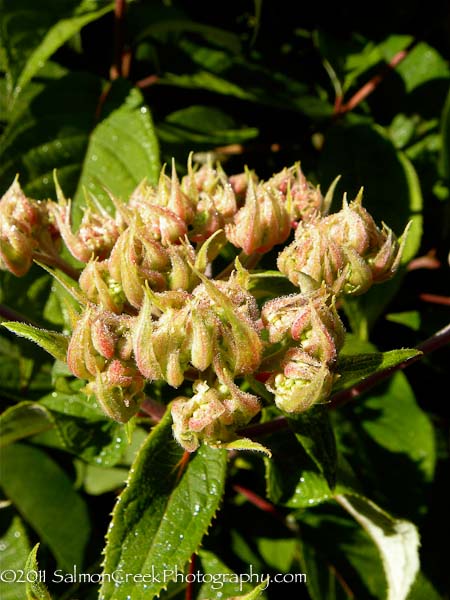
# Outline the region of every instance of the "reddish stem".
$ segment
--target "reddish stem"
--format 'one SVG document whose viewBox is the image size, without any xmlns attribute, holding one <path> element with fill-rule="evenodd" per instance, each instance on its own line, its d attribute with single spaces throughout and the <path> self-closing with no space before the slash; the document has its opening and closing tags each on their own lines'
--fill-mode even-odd
<svg viewBox="0 0 450 600">
<path fill-rule="evenodd" d="M 111 69 L 111 79 L 115 79 L 123 75 L 123 68 L 122 61 L 124 45 L 124 23 L 126 7 L 126 0 L 115 0 L 114 19 L 114 52 L 113 65 Z"/>
<path fill-rule="evenodd" d="M 426 293 L 423 293 L 419 295 L 420 299 L 425 302 L 447 306 L 450 306 L 450 297 L 446 297 L 444 296 Z"/>
<path fill-rule="evenodd" d="M 191 576 L 194 574 L 195 564 L 195 554 L 192 554 L 191 559 L 189 565 L 189 573 L 190 577 L 188 577 L 188 581 L 185 594 L 185 600 L 193 600 L 193 594 L 194 588 L 193 590 L 194 577 Z"/>
<path fill-rule="evenodd" d="M 150 86 L 156 83 L 159 79 L 160 78 L 156 75 L 150 75 L 140 80 L 135 83 L 136 87 L 141 88 L 145 88 Z"/>
<path fill-rule="evenodd" d="M 450 342 L 450 324 L 439 331 L 433 336 L 416 347 L 423 353 L 412 357 L 395 366 L 374 374 L 368 377 L 358 384 L 350 389 L 339 392 L 334 395 L 328 405 L 329 410 L 338 408 L 367 391 L 376 385 L 387 379 L 396 371 L 404 368 L 420 360 L 422 356 L 440 348 Z"/>
<path fill-rule="evenodd" d="M 341 98 L 336 98 L 334 110 L 334 115 L 342 115 L 351 111 L 374 91 L 386 77 L 391 72 L 406 58 L 416 42 L 414 40 L 407 48 L 398 52 L 382 69 L 379 73 L 375 75 L 352 96 L 348 102 L 344 103 Z"/>
<path fill-rule="evenodd" d="M 281 517 L 284 522 L 284 517 L 280 514 L 274 505 L 263 498 L 251 490 L 245 487 L 238 484 L 233 485 L 234 490 L 242 495 L 247 498 L 247 500 L 259 509 L 265 512 L 273 515 L 274 517 L 279 518 Z"/>
<path fill-rule="evenodd" d="M 0 304 L 0 318 L 4 319 L 7 321 L 12 321 L 24 323 L 37 327 L 38 325 L 27 317 L 3 304 Z"/>
</svg>

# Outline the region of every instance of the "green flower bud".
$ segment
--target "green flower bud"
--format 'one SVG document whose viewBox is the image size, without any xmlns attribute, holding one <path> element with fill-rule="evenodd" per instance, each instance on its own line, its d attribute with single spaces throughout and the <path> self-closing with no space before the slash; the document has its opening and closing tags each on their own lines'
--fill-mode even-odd
<svg viewBox="0 0 450 600">
<path fill-rule="evenodd" d="M 281 364 L 282 370 L 272 375 L 266 382 L 266 388 L 275 395 L 275 403 L 280 410 L 289 413 L 298 413 L 306 411 L 314 404 L 325 400 L 330 395 L 334 378 L 326 363 L 321 362 L 299 348 L 291 348 L 286 354 Z"/>
<path fill-rule="evenodd" d="M 86 386 L 86 392 L 94 394 L 100 406 L 107 416 L 120 423 L 126 423 L 131 417 L 135 415 L 143 398 L 143 390 L 145 383 L 144 378 L 131 368 L 123 365 L 118 361 L 113 361 L 104 372 L 98 372 L 94 380 Z"/>
</svg>

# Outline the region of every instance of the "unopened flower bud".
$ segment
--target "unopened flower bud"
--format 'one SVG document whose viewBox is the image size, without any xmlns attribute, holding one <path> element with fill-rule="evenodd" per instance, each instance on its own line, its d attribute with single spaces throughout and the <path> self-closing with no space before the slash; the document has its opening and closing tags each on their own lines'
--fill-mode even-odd
<svg viewBox="0 0 450 600">
<path fill-rule="evenodd" d="M 140 403 L 143 397 L 142 393 L 145 383 L 144 378 L 138 373 L 124 367 L 117 361 L 113 361 L 106 371 L 102 372 L 98 372 L 94 380 L 86 388 L 86 392 L 94 394 L 100 406 L 107 416 L 120 423 L 126 423 L 138 411 Z"/>
<path fill-rule="evenodd" d="M 113 279 L 110 273 L 108 261 L 104 261 L 90 260 L 82 272 L 79 279 L 79 284 L 89 301 L 100 306 L 106 310 L 119 314 L 122 312 L 126 299 L 121 286 L 118 282 Z"/>
<path fill-rule="evenodd" d="M 268 182 L 273 188 L 279 190 L 284 196 L 286 205 L 292 221 L 299 221 L 308 222 L 322 215 L 325 210 L 324 200 L 319 186 L 315 187 L 307 180 L 300 167 L 300 163 L 296 163 L 293 167 L 283 169 L 281 172 L 274 175 Z"/>
<path fill-rule="evenodd" d="M 87 263 L 91 258 L 107 259 L 120 233 L 120 227 L 112 216 L 91 198 L 88 203 L 83 215 L 80 226 L 76 234 L 72 231 L 71 216 L 71 201 L 65 198 L 56 179 L 55 181 L 58 199 L 58 203 L 48 203 L 49 210 L 57 225 L 65 244 L 73 256 L 82 262 Z"/>
<path fill-rule="evenodd" d="M 272 247 L 285 241 L 289 235 L 291 227 L 291 221 L 283 200 L 281 193 L 273 188 L 268 184 L 260 184 L 256 186 L 250 181 L 244 206 L 236 213 L 233 223 L 226 226 L 225 230 L 228 240 L 236 246 L 243 249 L 246 254 L 257 252 L 263 253 L 269 251 Z"/>
<path fill-rule="evenodd" d="M 222 443 L 236 439 L 235 429 L 249 422 L 260 410 L 258 399 L 253 395 L 243 392 L 235 385 L 230 389 L 226 385 L 218 383 L 215 387 L 210 387 L 205 381 L 196 381 L 193 386 L 194 394 L 192 398 L 178 398 L 173 402 L 171 410 L 173 421 L 173 430 L 175 438 L 186 451 L 191 452 L 196 450 L 201 443 L 218 446 Z"/>
<path fill-rule="evenodd" d="M 253 372 L 258 367 L 261 360 L 262 342 L 259 334 L 258 317 L 258 311 L 255 299 L 237 282 L 237 278 L 233 277 L 227 282 L 217 281 L 213 282 L 201 275 L 202 283 L 193 292 L 193 296 L 197 299 L 200 315 L 205 313 L 209 308 L 212 314 L 211 323 L 215 323 L 215 334 L 217 338 L 217 348 L 216 352 L 224 363 L 228 365 L 233 374 L 241 374 Z"/>
<path fill-rule="evenodd" d="M 41 252 L 47 255 L 54 255 L 57 251 L 59 234 L 49 219 L 47 207 L 49 203 L 36 201 L 26 197 L 16 179 L 0 200 L 0 268 L 9 271 L 19 277 L 25 275 L 30 268 L 34 257 Z"/>
<path fill-rule="evenodd" d="M 324 281 L 335 294 L 361 294 L 368 290 L 372 284 L 392 277 L 398 267 L 405 241 L 407 229 L 403 235 L 402 241 L 398 242 L 392 231 L 384 225 L 382 231 L 378 228 L 370 215 L 361 205 L 361 195 L 349 205 L 344 199 L 343 210 L 324 218 L 307 224 L 300 223 L 296 231 L 296 239 L 279 254 L 278 267 L 294 284 L 299 285 L 301 273 L 307 274 L 318 282 Z"/>
<path fill-rule="evenodd" d="M 319 360 L 328 364 L 334 361 L 344 341 L 345 331 L 335 307 L 335 299 L 323 284 L 319 289 L 311 292 L 279 297 L 266 303 L 263 307 L 261 315 L 263 324 L 268 328 L 269 338 L 272 343 L 278 342 L 285 338 L 299 342 L 301 349 Z"/>
<path fill-rule="evenodd" d="M 299 348 L 291 348 L 286 354 L 281 364 L 282 372 L 274 373 L 266 382 L 265 387 L 275 395 L 275 402 L 278 408 L 288 413 L 299 413 L 308 410 L 313 404 L 323 401 L 330 395 L 334 377 L 325 362 L 321 362 Z"/>
</svg>

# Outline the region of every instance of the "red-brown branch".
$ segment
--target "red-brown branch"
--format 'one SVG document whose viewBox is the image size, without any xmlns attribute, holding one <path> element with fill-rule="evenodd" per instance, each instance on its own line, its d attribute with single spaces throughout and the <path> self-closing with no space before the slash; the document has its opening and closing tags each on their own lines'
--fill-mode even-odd
<svg viewBox="0 0 450 600">
<path fill-rule="evenodd" d="M 114 19 L 114 51 L 113 64 L 111 68 L 110 78 L 113 80 L 123 76 L 123 66 L 122 62 L 125 36 L 124 33 L 124 25 L 126 6 L 126 0 L 115 0 Z"/>
<path fill-rule="evenodd" d="M 400 51 L 383 67 L 379 73 L 375 75 L 354 94 L 347 102 L 343 102 L 342 97 L 336 98 L 334 109 L 335 116 L 339 116 L 351 111 L 371 94 L 379 86 L 389 73 L 391 73 L 407 56 L 416 42 L 414 41 L 405 49 Z"/>
</svg>

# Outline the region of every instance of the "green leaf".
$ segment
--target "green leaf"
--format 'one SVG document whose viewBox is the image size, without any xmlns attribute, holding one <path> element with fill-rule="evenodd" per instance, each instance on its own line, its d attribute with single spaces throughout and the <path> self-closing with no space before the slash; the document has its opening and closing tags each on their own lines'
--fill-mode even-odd
<svg viewBox="0 0 450 600">
<path fill-rule="evenodd" d="M 336 369 L 339 376 L 334 386 L 333 391 L 337 391 L 350 388 L 354 386 L 370 376 L 396 366 L 411 358 L 422 354 L 420 350 L 414 349 L 399 349 L 385 352 L 376 352 L 368 354 L 346 354 L 343 352 L 339 357 Z"/>
<path fill-rule="evenodd" d="M 450 79 L 450 70 L 448 62 L 439 54 L 439 52 L 425 42 L 420 42 L 410 51 L 405 59 L 396 67 L 396 71 L 402 78 L 405 84 L 406 92 L 410 92 L 432 80 L 439 79 Z"/>
<path fill-rule="evenodd" d="M 232 598 L 229 600 L 237 600 L 238 598 L 242 600 L 256 600 L 263 597 L 263 593 L 268 588 L 269 583 L 266 579 L 251 591 L 243 595 Z"/>
<path fill-rule="evenodd" d="M 144 103 L 142 93 L 136 88 L 130 89 L 127 83 L 119 81 L 110 92 L 107 105 L 115 108 L 103 121 L 99 123 L 90 136 L 89 146 L 84 161 L 81 176 L 74 199 L 74 208 L 79 214 L 79 208 L 84 205 L 84 189 L 93 194 L 102 205 L 111 208 L 111 201 L 105 189 L 110 190 L 116 197 L 126 200 L 131 193 L 144 178 L 155 184 L 158 178 L 160 169 L 158 145 L 149 108 Z M 118 97 L 122 98 L 122 104 L 116 109 Z"/>
<path fill-rule="evenodd" d="M 312 600 L 321 600 L 325 599 L 342 600 L 352 598 L 384 599 L 386 595 L 386 582 L 378 550 L 369 536 L 355 521 L 341 510 L 336 503 L 328 503 L 314 510 L 299 512 L 297 516 L 300 530 L 299 540 L 300 550 L 300 561 L 302 572 L 306 574 L 306 584 Z"/>
<path fill-rule="evenodd" d="M 258 550 L 266 565 L 267 565 L 274 571 L 280 573 L 289 573 L 293 564 L 297 550 L 297 540 L 294 538 L 286 538 L 260 537 L 256 539 L 256 543 Z"/>
<path fill-rule="evenodd" d="M 66 359 L 69 337 L 63 334 L 57 332 L 41 329 L 24 323 L 14 322 L 2 322 L 1 325 L 17 335 L 25 338 L 36 343 L 55 358 L 61 361 L 65 361 Z"/>
<path fill-rule="evenodd" d="M 421 327 L 421 316 L 419 311 L 402 311 L 404 312 L 393 313 L 387 314 L 385 318 L 389 321 L 403 325 L 415 331 L 419 331 Z"/>
<path fill-rule="evenodd" d="M 206 580 L 201 586 L 198 593 L 197 600 L 219 600 L 222 598 L 232 598 L 243 592 L 247 592 L 251 591 L 251 587 L 244 579 L 241 581 L 238 574 L 234 573 L 222 560 L 210 551 L 202 550 L 199 553 L 202 570 Z"/>
<path fill-rule="evenodd" d="M 85 547 L 89 538 L 90 526 L 87 510 L 83 501 L 73 489 L 72 482 L 60 467 L 42 451 L 34 447 L 20 444 L 14 444 L 2 449 L 2 469 L 0 475 L 0 483 L 6 495 L 14 504 L 26 520 L 36 531 L 53 552 L 62 569 L 72 570 L 74 565 L 82 566 Z"/>
<path fill-rule="evenodd" d="M 264 440 L 272 452 L 272 459 L 265 459 L 266 473 L 266 492 L 269 499 L 276 504 L 281 504 L 291 508 L 308 507 L 319 504 L 331 498 L 332 493 L 326 479 L 317 465 L 298 441 L 292 432 L 283 431 L 272 435 Z"/>
<path fill-rule="evenodd" d="M 8 528 L 0 538 L 0 546 L 1 568 L 3 572 L 17 573 L 19 569 L 23 570 L 30 550 L 30 548 L 24 525 L 19 516 L 14 515 Z M 4 577 L 0 577 L 0 597 L 4 600 L 23 600 L 25 593 L 25 583 L 8 581 Z"/>
<path fill-rule="evenodd" d="M 169 114 L 157 128 L 159 136 L 166 142 L 180 142 L 189 143 L 194 151 L 198 145 L 213 146 L 244 142 L 257 137 L 258 129 L 251 127 L 239 127 L 234 119 L 221 110 L 210 106 L 195 105 Z"/>
<path fill-rule="evenodd" d="M 409 522 L 393 518 L 369 500 L 360 496 L 340 495 L 335 498 L 341 506 L 361 525 L 370 536 L 378 548 L 382 560 L 388 587 L 387 600 L 405 600 L 419 570 L 419 537 L 415 526 Z"/>
<path fill-rule="evenodd" d="M 10 116 L 10 121 L 2 136 L 0 148 L 0 187 L 5 190 L 12 182 L 18 172 L 20 176 L 20 181 L 25 193 L 34 198 L 43 199 L 55 197 L 53 178 L 53 169 L 57 169 L 59 182 L 66 195 L 71 197 L 75 192 L 89 140 L 89 135 L 95 124 L 95 115 L 102 88 L 101 79 L 88 73 L 74 72 L 73 73 L 40 79 L 38 83 L 32 82 L 28 87 L 26 102 L 19 100 Z"/>
<path fill-rule="evenodd" d="M 401 453 L 407 455 L 423 474 L 423 483 L 431 481 L 434 473 L 436 454 L 433 426 L 427 414 L 418 406 L 412 389 L 403 373 L 396 373 L 387 385 L 381 390 L 375 389 L 364 402 L 363 406 L 354 408 L 360 418 L 361 426 L 372 439 L 380 446 L 396 454 Z"/>
<path fill-rule="evenodd" d="M 39 548 L 39 544 L 38 542 L 31 551 L 26 562 L 25 569 L 27 576 L 27 582 L 26 586 L 27 600 L 51 600 L 51 597 L 43 581 L 39 577 L 36 577 L 36 573 L 39 573 L 39 567 L 37 561 L 37 552 Z"/>
<path fill-rule="evenodd" d="M 56 430 L 41 434 L 33 440 L 37 443 L 63 448 L 87 462 L 98 466 L 109 467 L 113 466 L 121 460 L 128 444 L 123 425 L 105 417 L 93 397 L 88 397 L 81 393 L 68 394 L 60 392 L 53 392 L 40 400 L 42 405 L 49 410 L 56 425 Z"/>
<path fill-rule="evenodd" d="M 50 412 L 44 407 L 37 403 L 29 402 L 22 402 L 5 410 L 0 416 L 0 447 L 5 446 L 21 439 L 25 438 L 54 427 L 54 421 Z"/>
<path fill-rule="evenodd" d="M 130 573 L 152 573 L 152 567 L 159 579 L 144 583 L 124 582 L 118 587 L 105 579 L 101 591 L 105 600 L 121 600 L 129 594 L 135 600 L 145 599 L 159 593 L 175 575 L 174 569 L 182 570 L 192 554 L 196 551 L 218 508 L 223 492 L 226 462 L 226 451 L 202 446 L 191 459 L 183 472 L 179 472 L 183 451 L 172 438 L 170 411 L 154 429 L 141 449 L 131 469 L 131 474 L 126 488 L 119 498 L 113 512 L 112 524 L 107 536 L 104 573 L 111 573 L 119 567 Z"/>
<path fill-rule="evenodd" d="M 290 416 L 288 419 L 289 424 L 297 439 L 327 481 L 328 485 L 333 488 L 336 482 L 337 458 L 336 444 L 333 431 L 329 419 L 328 411 L 323 407 L 315 407 L 295 417 Z"/>
<path fill-rule="evenodd" d="M 264 454 L 270 458 L 271 454 L 270 450 L 263 445 L 257 442 L 247 438 L 240 438 L 231 442 L 221 443 L 219 447 L 228 450 L 248 451 L 252 451 L 259 452 Z"/>
<path fill-rule="evenodd" d="M 122 488 L 125 484 L 129 470 L 125 468 L 104 468 L 93 465 L 86 465 L 83 484 L 87 493 L 91 495 L 100 495 L 106 492 L 113 491 Z"/>
<path fill-rule="evenodd" d="M 54 10 L 53 0 L 44 0 L 37 6 L 33 0 L 2 0 L 0 6 L 3 54 L 6 60 L 7 80 L 11 102 L 15 100 L 21 91 L 36 73 L 40 70 L 47 59 L 71 37 L 87 24 L 99 18 L 113 9 L 113 2 L 108 2 L 99 8 L 99 3 L 88 0 L 82 2 L 74 0 L 64 0 L 59 3 L 58 11 Z"/>
<path fill-rule="evenodd" d="M 442 114 L 441 123 L 442 145 L 442 150 L 440 160 L 440 170 L 443 176 L 450 180 L 450 93 L 449 91 Z"/>
</svg>

